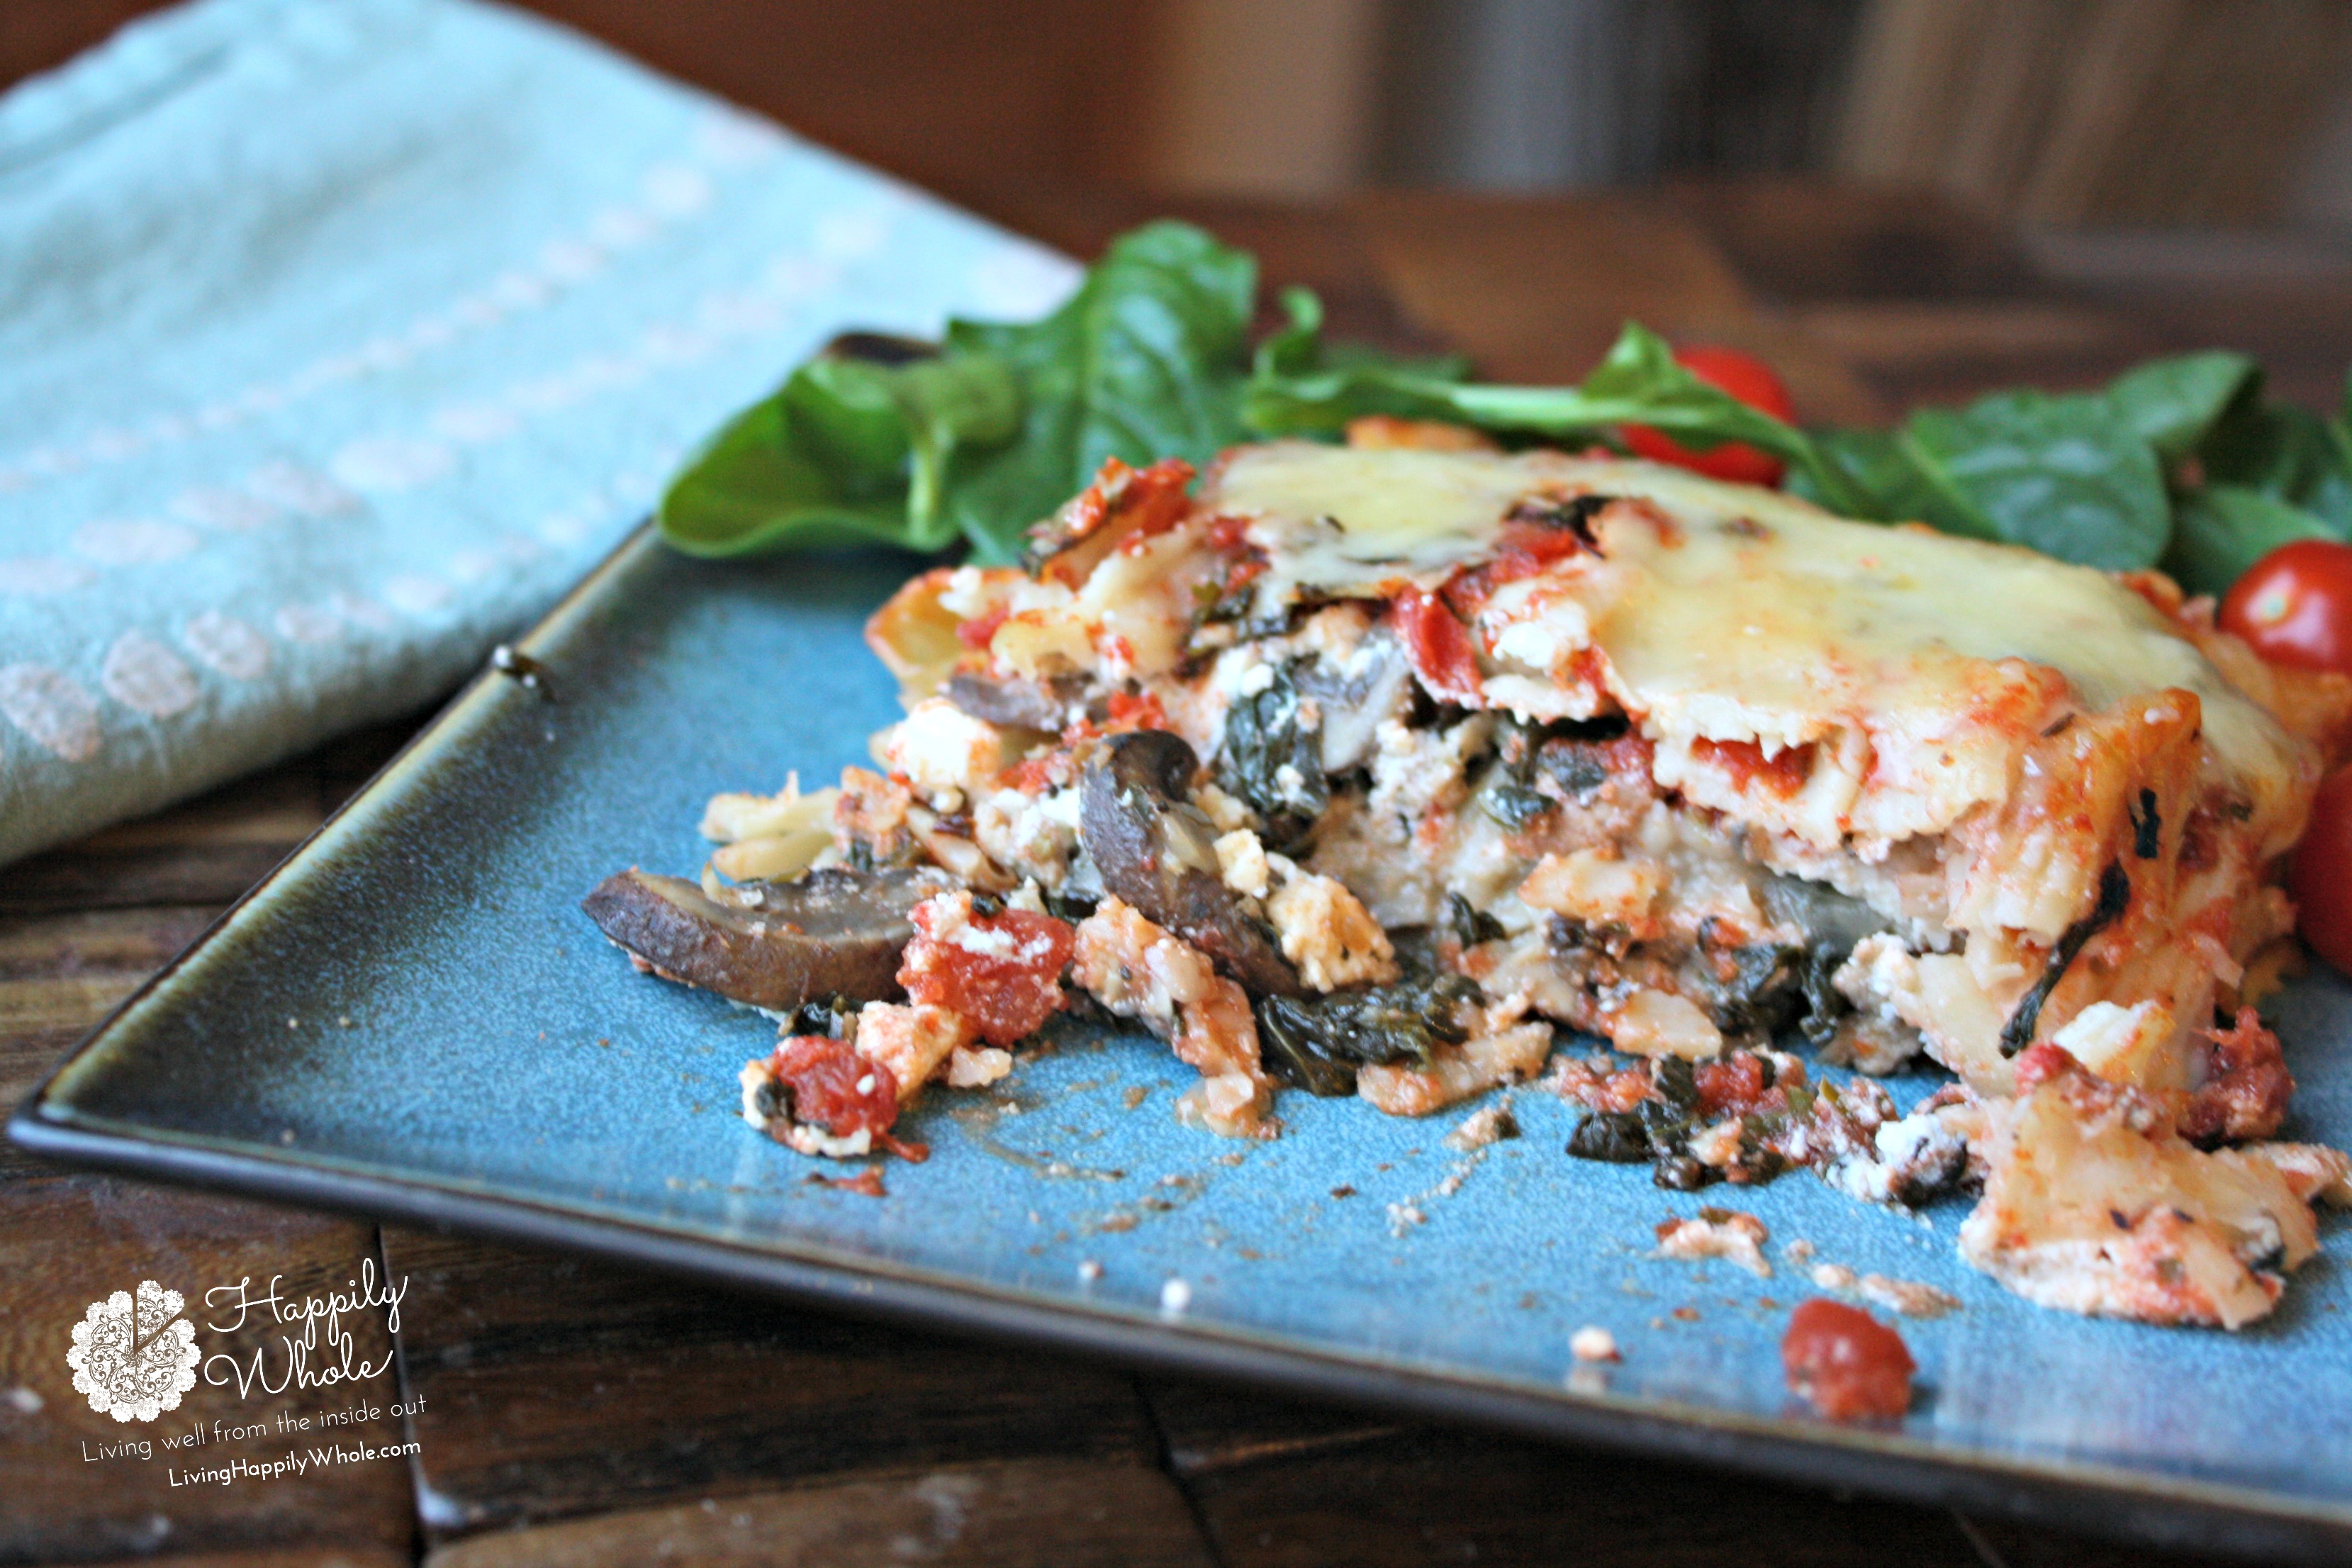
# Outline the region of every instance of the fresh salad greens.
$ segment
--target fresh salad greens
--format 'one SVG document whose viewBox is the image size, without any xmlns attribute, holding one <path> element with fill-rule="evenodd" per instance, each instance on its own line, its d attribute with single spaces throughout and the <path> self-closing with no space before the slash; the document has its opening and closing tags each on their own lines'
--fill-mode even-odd
<svg viewBox="0 0 2352 1568">
<path fill-rule="evenodd" d="M 2352 539 L 2352 402 L 2327 417 L 2264 398 L 2261 369 L 2244 355 L 2210 351 L 2147 363 L 2095 392 L 1997 392 L 1959 409 L 1919 409 L 1894 429 L 1801 429 L 1738 401 L 1680 367 L 1664 339 L 1633 323 L 1580 386 L 1531 387 L 1475 384 L 1458 359 L 1404 359 L 1326 338 L 1319 300 L 1303 288 L 1281 294 L 1286 323 L 1250 350 L 1258 280 L 1255 259 L 1188 225 L 1160 221 L 1119 237 L 1060 309 L 1035 323 L 951 322 L 939 344 L 851 333 L 798 368 L 777 392 L 730 420 L 673 479 L 659 508 L 662 534 L 681 550 L 711 556 L 869 541 L 934 551 L 962 540 L 983 563 L 1017 560 L 1029 528 L 1085 486 L 1105 459 L 1208 461 L 1233 443 L 1283 435 L 1337 439 L 1349 420 L 1374 414 L 1461 422 L 1507 440 L 1618 445 L 1622 426 L 1648 426 L 1697 450 L 1737 440 L 1785 461 L 1789 488 L 1851 518 L 1924 521 L 1948 532 L 2027 545 L 2063 559 L 2111 570 L 2162 565 L 2193 592 L 2219 593 L 2266 550 L 2299 538 Z"/>
</svg>

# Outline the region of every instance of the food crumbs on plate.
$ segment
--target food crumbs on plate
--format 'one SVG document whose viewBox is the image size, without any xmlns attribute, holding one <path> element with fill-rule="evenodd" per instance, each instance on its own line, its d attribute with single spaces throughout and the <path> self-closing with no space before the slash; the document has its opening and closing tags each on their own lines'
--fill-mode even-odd
<svg viewBox="0 0 2352 1568">
<path fill-rule="evenodd" d="M 1134 1085 L 1126 1089 L 1121 1098 L 1125 1108 L 1130 1111 L 1141 1106 L 1151 1091 L 1149 1085 Z"/>
<path fill-rule="evenodd" d="M 1671 1316 L 1677 1321 L 1687 1322 L 1700 1321 L 1700 1314 L 1696 1309 L 1687 1306 L 1682 1306 L 1673 1310 Z"/>
<path fill-rule="evenodd" d="M 1580 1363 L 1612 1363 L 1621 1361 L 1622 1357 L 1613 1336 L 1607 1329 L 1595 1325 L 1589 1325 L 1578 1330 L 1571 1337 L 1570 1347 L 1572 1356 Z"/>
<path fill-rule="evenodd" d="M 1184 1313 L 1191 1304 L 1192 1293 L 1190 1286 L 1183 1279 L 1172 1277 L 1164 1281 L 1160 1293 L 1160 1306 L 1163 1317 L 1177 1317 Z"/>
<path fill-rule="evenodd" d="M 1474 1112 L 1444 1139 L 1446 1148 L 1464 1152 L 1485 1148 L 1498 1141 L 1520 1137 L 1520 1129 L 1508 1102 L 1499 1102 Z"/>
<path fill-rule="evenodd" d="M 850 1192 L 875 1198 L 881 1198 L 887 1195 L 878 1166 L 868 1166 L 853 1177 L 830 1177 L 820 1174 L 810 1175 L 809 1181 L 835 1190 Z"/>
<path fill-rule="evenodd" d="M 287 1027 L 297 1030 L 299 1026 L 299 1021 L 298 1017 L 289 1016 L 286 1021 Z"/>
<path fill-rule="evenodd" d="M 1082 1284 L 1090 1285 L 1099 1280 L 1104 1274 L 1104 1266 L 1098 1261 L 1091 1258 L 1081 1260 L 1076 1270 L 1078 1278 Z"/>
<path fill-rule="evenodd" d="M 1899 1279 L 1875 1273 L 1858 1276 L 1853 1269 L 1830 1262 L 1814 1266 L 1810 1275 L 1817 1289 L 1856 1296 L 1905 1316 L 1933 1319 L 1958 1310 L 1962 1304 L 1958 1296 L 1923 1282 Z"/>
<path fill-rule="evenodd" d="M 1238 1167 L 1244 1163 L 1244 1155 L 1238 1152 L 1234 1152 L 1217 1156 L 1216 1163 L 1230 1167 Z"/>
<path fill-rule="evenodd" d="M 1916 1363 L 1899 1334 L 1862 1310 L 1817 1297 L 1800 1304 L 1792 1314 L 1780 1348 L 1788 1386 L 1827 1419 L 1900 1418 L 1909 1408 Z"/>
<path fill-rule="evenodd" d="M 1800 1237 L 1792 1239 L 1786 1243 L 1782 1249 L 1784 1256 L 1791 1264 L 1801 1266 L 1810 1262 L 1816 1255 L 1816 1247 L 1808 1239 Z"/>
<path fill-rule="evenodd" d="M 1765 1225 L 1752 1215 L 1709 1206 L 1692 1218 L 1672 1217 L 1655 1226 L 1656 1257 L 1690 1261 L 1714 1258 L 1734 1263 L 1761 1279 L 1772 1278 L 1772 1268 L 1761 1250 L 1769 1235 Z"/>
<path fill-rule="evenodd" d="M 1330 1189 L 1330 1196 L 1336 1199 L 1344 1199 L 1357 1195 L 1357 1189 L 1350 1185 L 1343 1184 Z"/>
</svg>

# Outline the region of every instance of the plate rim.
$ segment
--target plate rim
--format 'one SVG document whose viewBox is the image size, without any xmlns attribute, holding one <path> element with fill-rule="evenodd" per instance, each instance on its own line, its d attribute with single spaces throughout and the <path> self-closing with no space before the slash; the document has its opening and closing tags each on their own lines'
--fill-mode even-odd
<svg viewBox="0 0 2352 1568">
<path fill-rule="evenodd" d="M 5 1131 L 21 1149 L 81 1169 L 147 1176 L 200 1190 L 597 1257 L 667 1275 L 785 1299 L 805 1307 L 1003 1344 L 1045 1346 L 1097 1361 L 1311 1396 L 1558 1442 L 1592 1445 L 1835 1490 L 1862 1490 L 1924 1505 L 1985 1508 L 2042 1523 L 2098 1530 L 2152 1544 L 2336 1560 L 2352 1541 L 2352 1507 L 2302 1501 L 2256 1487 L 2170 1477 L 2085 1460 L 1949 1453 L 1895 1431 L 1742 1415 L 1660 1399 L 1520 1388 L 1467 1374 L 1400 1366 L 1224 1327 L 1166 1323 L 962 1282 L 923 1270 L 830 1259 L 786 1246 L 745 1245 L 435 1181 L 235 1151 L 192 1138 L 115 1131 L 92 1119 L 44 1112 L 34 1097 L 14 1114 Z"/>
<path fill-rule="evenodd" d="M 1932 1506 L 1979 1508 L 2062 1528 L 2088 1529 L 2155 1545 L 2331 1560 L 2352 1549 L 2352 1505 L 2306 1500 L 2252 1485 L 2196 1479 L 2077 1458 L 1952 1452 L 1899 1432 L 1738 1413 L 1680 1401 L 1516 1385 L 1466 1373 L 1400 1366 L 1278 1336 L 1225 1327 L 1166 1323 L 875 1261 L 826 1257 L 787 1244 L 755 1246 L 409 1174 L 284 1156 L 195 1136 L 138 1128 L 76 1111 L 67 1098 L 75 1068 L 252 905 L 268 898 L 295 866 L 331 848 L 350 818 L 368 811 L 504 683 L 488 658 L 383 764 L 204 930 L 52 1065 L 5 1125 L 14 1145 L 61 1166 L 157 1179 L 170 1184 L 592 1256 L 677 1277 L 785 1299 L 806 1307 L 1007 1344 L 1042 1345 L 1101 1362 L 1296 1394 L 1555 1442 L 1595 1446 L 1838 1491 L 1859 1490 Z M 636 524 L 523 633 L 504 645 L 528 654 L 581 613 L 605 583 L 661 545 L 653 518 Z"/>
</svg>

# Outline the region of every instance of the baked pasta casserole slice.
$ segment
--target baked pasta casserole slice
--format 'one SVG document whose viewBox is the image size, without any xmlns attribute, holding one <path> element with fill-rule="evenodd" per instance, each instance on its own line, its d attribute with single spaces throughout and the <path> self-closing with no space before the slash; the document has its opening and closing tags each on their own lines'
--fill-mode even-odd
<svg viewBox="0 0 2352 1568">
<path fill-rule="evenodd" d="M 777 1013 L 783 1041 L 745 1069 L 747 1115 L 805 1153 L 858 1154 L 889 1143 L 898 1107 L 929 1085 L 992 1082 L 1052 1014 L 1076 1005 L 1140 1023 L 1201 1074 L 1181 1114 L 1213 1133 L 1275 1136 L 1280 1093 L 1353 1094 L 1389 1114 L 1421 1115 L 1536 1077 L 1587 1108 L 1572 1152 L 1651 1165 L 1662 1184 L 1757 1180 L 1801 1163 L 1865 1200 L 1914 1204 L 1959 1184 L 1982 1189 L 1962 1250 L 2013 1290 L 2071 1310 L 2233 1326 L 2263 1314 L 2317 1241 L 2310 1204 L 2347 1192 L 2342 1154 L 2275 1141 L 2294 1080 L 2253 1006 L 2295 952 L 2278 871 L 2352 717 L 2352 683 L 2266 666 L 2158 574 L 2112 576 L 2011 547 L 1838 519 L 1792 497 L 1615 457 L 1495 451 L 1464 431 L 1369 421 L 1342 447 L 1280 442 L 1230 450 L 1210 472 L 1115 463 L 1039 531 L 1025 569 L 937 568 L 907 584 L 867 628 L 908 708 L 835 790 L 714 800 L 704 830 L 722 842 L 700 884 L 625 872 L 591 895 L 591 912 L 641 965 Z M 1871 1079 L 1924 1051 L 1955 1081 L 1906 1116 Z M 1559 1050 L 1573 1031 L 1612 1051 Z"/>
</svg>

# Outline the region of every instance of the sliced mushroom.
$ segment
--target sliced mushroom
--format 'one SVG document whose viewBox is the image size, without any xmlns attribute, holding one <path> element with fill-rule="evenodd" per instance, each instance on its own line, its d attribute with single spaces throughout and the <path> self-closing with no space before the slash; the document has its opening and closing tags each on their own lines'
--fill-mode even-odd
<svg viewBox="0 0 2352 1568">
<path fill-rule="evenodd" d="M 963 713 L 989 723 L 1052 732 L 1061 731 L 1069 721 L 1069 702 L 1046 683 L 1015 677 L 994 677 L 961 671 L 950 678 L 943 690 L 947 700 Z"/>
<path fill-rule="evenodd" d="M 1200 949 L 1254 994 L 1302 995 L 1307 991 L 1271 932 L 1223 881 L 1214 846 L 1216 829 L 1189 796 L 1199 768 L 1198 756 L 1182 739 L 1164 731 L 1144 731 L 1111 737 L 1095 753 L 1083 775 L 1079 838 L 1106 890 Z"/>
<path fill-rule="evenodd" d="M 583 900 L 583 908 L 608 938 L 665 977 L 771 1011 L 788 1012 L 809 1000 L 838 994 L 864 1002 L 895 995 L 900 952 L 913 933 L 908 913 L 916 903 L 951 886 L 948 879 L 931 869 L 866 871 L 828 867 L 790 882 L 741 884 L 730 892 L 740 903 L 713 899 L 693 881 L 630 869 L 608 877 Z"/>
</svg>

